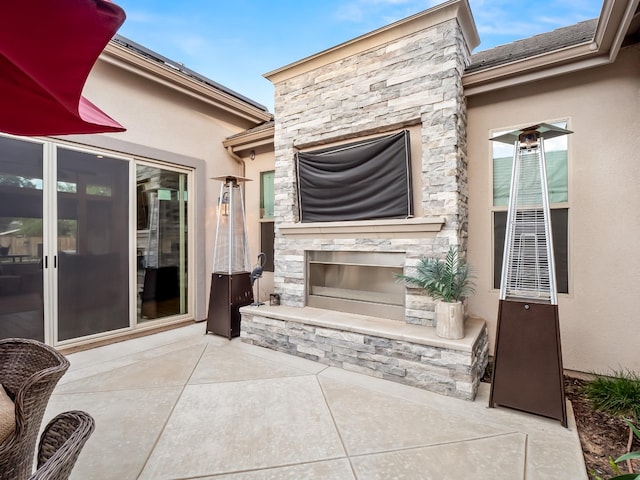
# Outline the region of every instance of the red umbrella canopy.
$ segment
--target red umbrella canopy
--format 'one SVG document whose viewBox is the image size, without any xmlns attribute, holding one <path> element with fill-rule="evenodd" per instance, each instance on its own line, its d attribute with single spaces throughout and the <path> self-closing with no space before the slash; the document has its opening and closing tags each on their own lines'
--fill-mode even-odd
<svg viewBox="0 0 640 480">
<path fill-rule="evenodd" d="M 123 127 L 82 96 L 82 89 L 91 70 L 98 57 L 125 19 L 125 13 L 120 7 L 107 0 L 0 0 L 0 131 L 20 135 L 55 135 L 125 131 Z"/>
</svg>

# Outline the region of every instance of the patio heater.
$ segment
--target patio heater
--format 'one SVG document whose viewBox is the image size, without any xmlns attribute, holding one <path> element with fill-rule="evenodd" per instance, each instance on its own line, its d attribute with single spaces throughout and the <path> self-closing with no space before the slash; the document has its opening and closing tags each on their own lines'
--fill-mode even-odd
<svg viewBox="0 0 640 480">
<path fill-rule="evenodd" d="M 514 152 L 504 248 L 494 361 L 489 406 L 500 405 L 560 420 L 563 426 L 567 427 L 567 419 L 563 379 L 563 372 L 557 302 L 557 294 L 544 147 L 544 140 L 572 133 L 568 130 L 547 124 L 539 124 L 491 138 L 490 140 L 515 145 Z"/>
<path fill-rule="evenodd" d="M 240 307 L 248 305 L 253 302 L 252 284 L 250 274 L 249 251 L 241 184 L 249 179 L 235 176 L 213 177 L 222 183 L 218 200 L 218 213 L 214 252 L 213 267 L 206 332 L 231 338 L 239 336 L 241 316 L 239 311 Z"/>
</svg>

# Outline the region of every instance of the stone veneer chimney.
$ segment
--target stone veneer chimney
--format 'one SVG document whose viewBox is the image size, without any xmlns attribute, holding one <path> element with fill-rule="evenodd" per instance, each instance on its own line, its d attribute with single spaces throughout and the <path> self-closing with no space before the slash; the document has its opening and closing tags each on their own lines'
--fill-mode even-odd
<svg viewBox="0 0 640 480">
<path fill-rule="evenodd" d="M 265 75 L 275 86 L 275 264 L 274 287 L 284 305 L 304 306 L 306 297 L 306 252 L 323 250 L 348 251 L 405 252 L 405 268 L 414 266 L 421 256 L 444 253 L 452 244 L 465 249 L 467 234 L 467 210 L 466 105 L 463 93 L 462 76 L 472 50 L 479 42 L 467 0 L 454 0 L 443 4 Z M 298 223 L 294 154 L 299 150 L 317 148 L 339 142 L 353 141 L 369 136 L 396 132 L 404 128 L 411 129 L 411 143 L 420 142 L 421 157 L 411 159 L 422 178 L 413 177 L 417 215 L 415 219 L 354 222 Z M 405 320 L 410 323 L 433 325 L 433 310 L 430 299 L 415 289 L 407 289 L 405 300 Z"/>
</svg>

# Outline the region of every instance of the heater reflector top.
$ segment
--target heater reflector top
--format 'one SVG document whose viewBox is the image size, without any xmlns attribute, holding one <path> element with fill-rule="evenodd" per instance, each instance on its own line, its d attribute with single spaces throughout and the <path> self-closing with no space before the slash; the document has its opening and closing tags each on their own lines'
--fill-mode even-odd
<svg viewBox="0 0 640 480">
<path fill-rule="evenodd" d="M 548 124 L 544 123 L 539 123 L 541 124 L 534 125 L 518 130 L 510 132 L 494 137 L 490 138 L 490 140 L 513 145 L 517 141 L 520 139 L 520 135 L 533 131 L 538 132 L 540 138 L 548 139 L 572 133 L 572 131 Z"/>
</svg>

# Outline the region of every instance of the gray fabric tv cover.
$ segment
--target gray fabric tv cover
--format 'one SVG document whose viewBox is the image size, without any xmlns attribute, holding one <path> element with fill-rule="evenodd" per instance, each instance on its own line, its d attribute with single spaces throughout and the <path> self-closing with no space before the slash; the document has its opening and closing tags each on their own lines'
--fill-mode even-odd
<svg viewBox="0 0 640 480">
<path fill-rule="evenodd" d="M 406 218 L 413 215 L 411 178 L 410 139 L 408 130 L 395 134 L 313 151 L 296 153 L 296 161 L 300 222 L 344 221 L 393 218 Z"/>
</svg>

